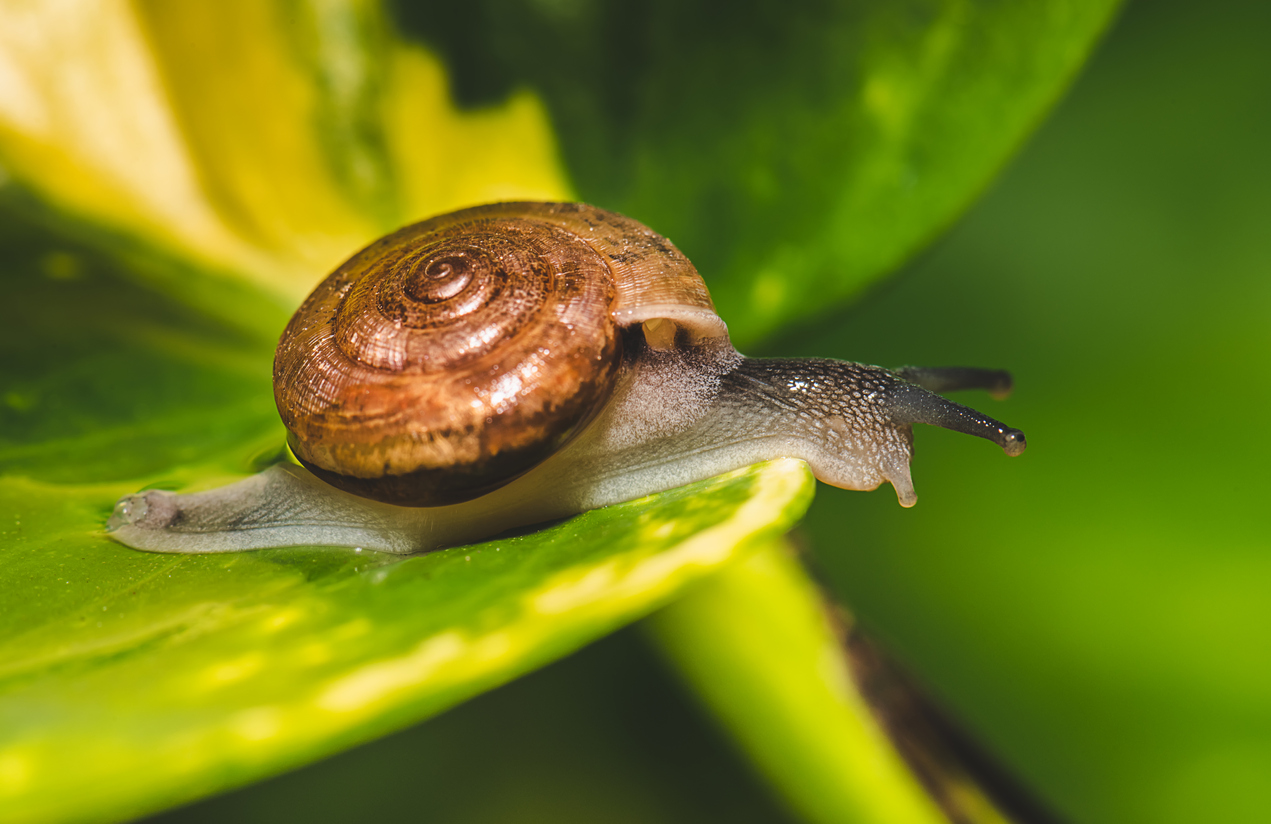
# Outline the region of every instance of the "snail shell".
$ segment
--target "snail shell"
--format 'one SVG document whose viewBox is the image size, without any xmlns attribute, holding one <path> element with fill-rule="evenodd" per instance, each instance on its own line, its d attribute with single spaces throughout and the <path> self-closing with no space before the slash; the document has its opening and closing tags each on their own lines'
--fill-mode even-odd
<svg viewBox="0 0 1271 824">
<path fill-rule="evenodd" d="M 818 479 L 841 488 L 868 490 L 890 481 L 904 506 L 917 502 L 910 474 L 913 423 L 933 424 L 991 440 L 1013 456 L 1025 450 L 1024 434 L 934 393 L 979 387 L 1003 396 L 1011 386 L 1006 372 L 968 368 L 885 368 L 825 359 L 749 359 L 735 352 L 698 272 L 670 242 L 633 220 L 586 205 L 510 203 L 471 208 L 406 227 L 359 252 L 318 286 L 285 330 L 274 361 L 275 396 L 294 453 L 305 468 L 282 463 L 228 487 L 183 496 L 155 490 L 122 497 L 106 527 L 114 539 L 137 548 L 166 552 L 219 552 L 287 545 L 351 546 L 401 553 L 432 550 L 657 492 L 770 458 L 805 459 Z"/>
<path fill-rule="evenodd" d="M 621 326 L 667 318 L 697 337 L 726 335 L 703 282 L 691 263 L 666 239 L 629 218 L 580 204 L 506 203 L 467 209 L 408 226 L 368 246 L 330 275 L 304 303 L 282 335 L 274 365 L 275 399 L 297 458 L 318 477 L 348 492 L 399 505 L 434 506 L 469 500 L 511 481 L 561 448 L 581 430 L 612 393 L 622 357 Z"/>
</svg>

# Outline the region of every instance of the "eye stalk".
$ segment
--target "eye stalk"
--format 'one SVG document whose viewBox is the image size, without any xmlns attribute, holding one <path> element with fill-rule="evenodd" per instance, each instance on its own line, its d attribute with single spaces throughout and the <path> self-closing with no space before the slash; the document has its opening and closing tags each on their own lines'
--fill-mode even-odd
<svg viewBox="0 0 1271 824">
<path fill-rule="evenodd" d="M 975 410 L 941 397 L 938 392 L 980 389 L 989 391 L 994 398 L 1003 399 L 1013 390 L 1013 382 L 1009 372 L 968 367 L 920 367 L 906 366 L 892 371 L 907 383 L 896 383 L 887 396 L 893 418 L 897 424 L 928 424 L 987 439 L 1002 447 L 1009 457 L 1021 456 L 1027 446 L 1024 432 L 1005 425 Z"/>
<path fill-rule="evenodd" d="M 898 376 L 907 381 L 937 394 L 953 391 L 972 390 L 987 390 L 995 400 L 1003 400 L 1009 396 L 1013 390 L 1013 380 L 1011 374 L 1004 370 L 997 370 L 974 367 L 932 367 L 904 366 L 892 371 Z"/>
</svg>

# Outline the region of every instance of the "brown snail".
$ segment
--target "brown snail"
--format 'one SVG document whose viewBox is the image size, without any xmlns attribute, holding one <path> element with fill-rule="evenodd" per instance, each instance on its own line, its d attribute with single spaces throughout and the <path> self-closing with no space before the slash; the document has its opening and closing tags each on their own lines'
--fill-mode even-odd
<svg viewBox="0 0 1271 824">
<path fill-rule="evenodd" d="M 695 268 L 669 241 L 629 218 L 582 204 L 503 203 L 462 210 L 403 228 L 360 251 L 317 286 L 283 333 L 274 364 L 275 397 L 294 453 L 304 467 L 282 464 L 222 489 L 183 495 L 153 490 L 120 499 L 107 527 L 121 543 L 158 552 L 215 552 L 290 545 L 354 546 L 403 553 L 435 549 L 661 491 L 782 455 L 807 460 L 817 478 L 838 487 L 867 490 L 889 481 L 906 507 L 917 501 L 909 474 L 913 423 L 933 424 L 992 440 L 1013 456 L 1025 450 L 1024 434 L 934 393 L 969 388 L 1010 391 L 1006 372 L 968 368 L 888 369 L 823 359 L 747 359 L 736 352 Z"/>
</svg>

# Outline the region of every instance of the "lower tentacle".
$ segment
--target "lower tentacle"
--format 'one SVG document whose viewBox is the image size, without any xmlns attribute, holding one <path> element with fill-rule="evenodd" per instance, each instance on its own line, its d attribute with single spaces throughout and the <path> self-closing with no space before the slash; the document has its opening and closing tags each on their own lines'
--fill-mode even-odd
<svg viewBox="0 0 1271 824">
<path fill-rule="evenodd" d="M 949 400 L 920 386 L 899 382 L 887 392 L 886 397 L 892 420 L 900 425 L 918 423 L 933 425 L 987 439 L 1002 447 L 1006 454 L 1013 457 L 1022 454 L 1026 447 L 1026 440 L 1023 432 L 1004 424 L 971 408 Z"/>
</svg>

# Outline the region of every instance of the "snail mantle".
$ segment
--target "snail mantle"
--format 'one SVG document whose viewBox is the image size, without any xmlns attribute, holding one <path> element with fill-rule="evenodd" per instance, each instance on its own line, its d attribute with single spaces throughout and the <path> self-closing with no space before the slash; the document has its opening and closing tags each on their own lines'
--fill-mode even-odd
<svg viewBox="0 0 1271 824">
<path fill-rule="evenodd" d="M 504 531 L 652 494 L 768 459 L 789 456 L 807 461 L 818 480 L 844 489 L 869 490 L 889 481 L 904 507 L 917 502 L 909 472 L 913 423 L 936 425 L 991 440 L 1013 457 L 1026 448 L 1023 433 L 935 393 L 976 387 L 1004 396 L 1012 384 L 1007 372 L 970 368 L 885 368 L 825 359 L 750 359 L 737 353 L 696 269 L 668 240 L 632 219 L 587 205 L 566 203 L 502 203 L 461 210 L 406 227 L 369 245 L 337 269 L 306 299 L 281 336 L 273 369 L 276 402 L 299 466 L 284 463 L 227 487 L 190 495 L 151 490 L 121 498 L 107 526 L 110 536 L 133 548 L 162 552 L 203 553 L 298 545 L 345 546 L 408 554 L 479 540 Z"/>
</svg>

